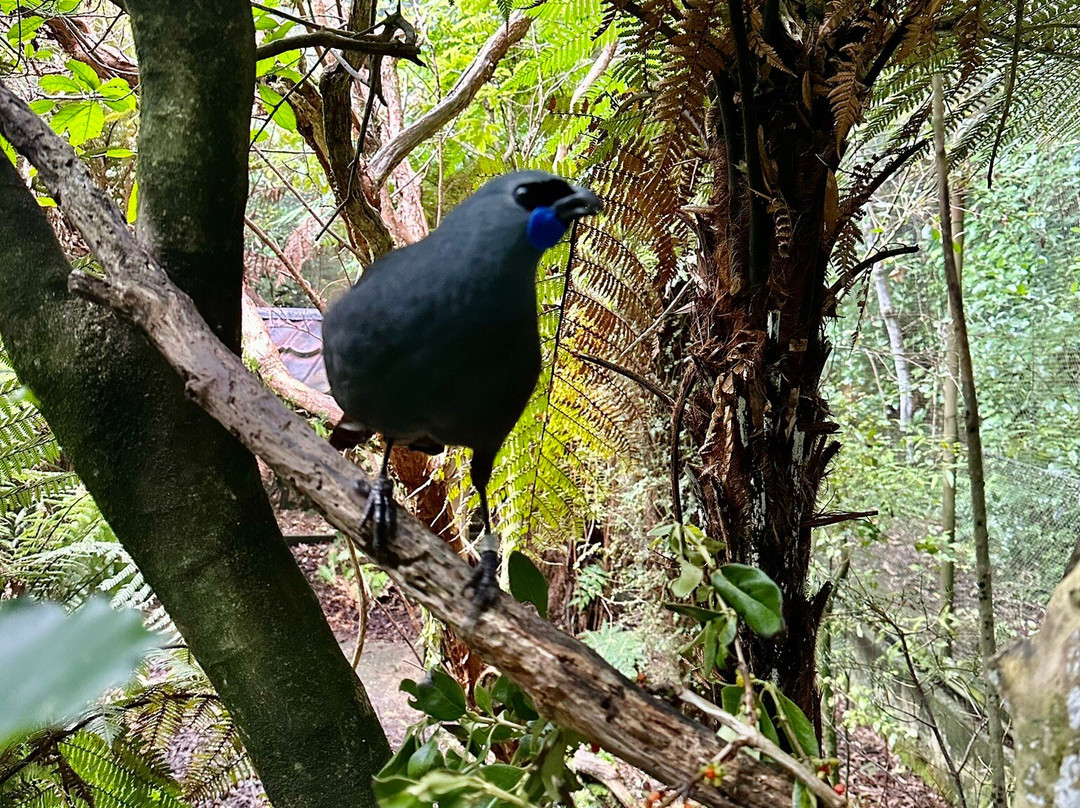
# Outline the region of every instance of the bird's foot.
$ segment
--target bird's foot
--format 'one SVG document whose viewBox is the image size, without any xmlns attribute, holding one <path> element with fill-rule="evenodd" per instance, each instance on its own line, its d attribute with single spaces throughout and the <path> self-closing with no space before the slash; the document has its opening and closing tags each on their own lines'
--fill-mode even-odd
<svg viewBox="0 0 1080 808">
<path fill-rule="evenodd" d="M 370 519 L 373 521 L 372 536 L 374 554 L 379 558 L 385 549 L 388 542 L 396 533 L 396 508 L 393 498 L 393 483 L 389 478 L 380 476 L 376 480 L 370 491 L 361 525 Z"/>
<path fill-rule="evenodd" d="M 472 591 L 472 603 L 478 613 L 486 610 L 495 603 L 501 593 L 498 581 L 498 572 L 500 561 L 498 552 L 494 550 L 486 550 L 480 554 L 479 564 L 475 569 L 464 589 L 465 593 Z"/>
</svg>

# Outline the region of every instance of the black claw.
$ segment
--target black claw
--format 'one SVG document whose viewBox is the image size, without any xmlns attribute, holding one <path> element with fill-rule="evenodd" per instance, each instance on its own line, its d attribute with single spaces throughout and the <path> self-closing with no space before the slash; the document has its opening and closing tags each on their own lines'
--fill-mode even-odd
<svg viewBox="0 0 1080 808">
<path fill-rule="evenodd" d="M 473 590 L 472 602 L 478 611 L 484 611 L 492 606 L 496 601 L 501 593 L 498 583 L 499 553 L 489 550 L 481 553 L 479 565 L 475 569 L 464 589 L 464 593 Z"/>
<path fill-rule="evenodd" d="M 369 518 L 373 520 L 373 551 L 377 557 L 381 555 L 388 542 L 396 534 L 396 507 L 392 496 L 393 492 L 393 483 L 389 478 L 381 477 L 376 479 L 368 498 L 362 523 L 366 523 Z"/>
</svg>

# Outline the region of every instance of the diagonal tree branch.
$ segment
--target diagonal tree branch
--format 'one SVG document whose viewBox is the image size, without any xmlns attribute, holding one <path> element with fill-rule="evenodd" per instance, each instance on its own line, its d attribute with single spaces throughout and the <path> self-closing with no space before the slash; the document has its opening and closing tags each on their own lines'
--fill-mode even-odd
<svg viewBox="0 0 1080 808">
<path fill-rule="evenodd" d="M 278 473 L 311 498 L 328 519 L 374 554 L 369 534 L 358 530 L 371 482 L 277 400 L 205 324 L 191 300 L 179 290 L 129 232 L 120 212 L 93 180 L 74 152 L 16 96 L 0 83 L 0 131 L 33 165 L 109 274 L 103 279 L 77 273 L 68 277 L 71 290 L 113 307 L 140 327 L 184 380 L 186 392 Z M 668 784 L 695 784 L 691 795 L 703 804 L 725 808 L 762 808 L 790 802 L 791 779 L 774 767 L 746 757 L 730 760 L 724 781 L 716 788 L 702 784 L 702 766 L 721 755 L 725 746 L 715 734 L 634 685 L 592 651 L 506 596 L 479 616 L 460 595 L 470 571 L 445 544 L 414 519 L 402 514 L 396 536 L 379 560 L 392 578 L 527 691 L 543 714 Z M 823 799 L 832 808 L 838 808 L 840 800 Z"/>
<path fill-rule="evenodd" d="M 522 39 L 531 26 L 531 18 L 517 11 L 488 40 L 447 96 L 418 121 L 405 129 L 389 143 L 379 149 L 369 164 L 368 172 L 374 188 L 379 188 L 384 184 L 394 168 L 418 146 L 464 110 L 480 88 L 490 80 L 500 60 L 504 57 L 511 47 Z"/>
</svg>

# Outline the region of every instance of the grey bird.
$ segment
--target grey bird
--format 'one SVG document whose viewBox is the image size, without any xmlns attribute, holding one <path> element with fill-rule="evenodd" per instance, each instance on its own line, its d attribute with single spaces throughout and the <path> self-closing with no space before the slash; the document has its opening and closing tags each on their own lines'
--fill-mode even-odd
<svg viewBox="0 0 1080 808">
<path fill-rule="evenodd" d="M 452 210 L 430 236 L 379 258 L 327 312 L 323 324 L 323 352 L 332 394 L 346 415 L 330 440 L 337 446 L 353 445 L 377 431 L 387 443 L 379 478 L 370 495 L 364 519 L 374 518 L 374 549 L 378 556 L 396 527 L 387 465 L 392 445 L 402 444 L 433 453 L 450 444 L 472 448 L 471 474 L 478 493 L 486 540 L 479 565 L 470 583 L 476 605 L 485 609 L 497 596 L 498 545 L 491 528 L 487 490 L 496 454 L 525 408 L 537 382 L 541 365 L 535 285 L 537 266 L 544 251 L 555 245 L 578 218 L 601 211 L 601 202 L 591 191 L 541 171 L 520 171 L 495 178 Z"/>
</svg>

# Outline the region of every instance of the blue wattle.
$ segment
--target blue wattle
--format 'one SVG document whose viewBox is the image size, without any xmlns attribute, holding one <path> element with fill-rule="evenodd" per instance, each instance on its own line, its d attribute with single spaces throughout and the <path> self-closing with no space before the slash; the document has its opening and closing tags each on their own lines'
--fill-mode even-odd
<svg viewBox="0 0 1080 808">
<path fill-rule="evenodd" d="M 555 245 L 562 237 L 568 228 L 557 217 L 555 210 L 549 207 L 537 207 L 531 213 L 527 224 L 526 233 L 529 243 L 538 250 L 545 250 Z"/>
</svg>

